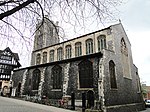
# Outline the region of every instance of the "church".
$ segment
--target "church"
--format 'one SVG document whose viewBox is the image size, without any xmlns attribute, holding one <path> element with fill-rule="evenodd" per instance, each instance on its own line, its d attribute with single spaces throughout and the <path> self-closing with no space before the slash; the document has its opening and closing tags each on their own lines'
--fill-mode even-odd
<svg viewBox="0 0 150 112">
<path fill-rule="evenodd" d="M 72 92 L 75 93 L 75 106 L 82 106 L 82 93 L 84 92 L 86 95 L 86 107 L 89 108 L 94 107 L 102 110 L 105 112 L 137 112 L 137 110 L 142 110 L 144 106 L 141 90 L 140 81 L 138 73 L 138 69 L 133 63 L 131 47 L 131 44 L 123 27 L 121 23 L 115 24 L 103 29 L 80 36 L 60 43 L 60 40 L 58 34 L 59 30 L 57 22 L 55 23 L 45 19 L 43 24 L 38 30 L 35 35 L 34 40 L 34 47 L 32 53 L 31 66 L 15 70 L 12 78 L 13 84 L 13 88 L 16 92 L 16 96 L 19 95 L 40 96 L 38 97 L 46 96 L 49 100 L 53 102 L 57 102 L 65 96 L 70 96 Z M 37 23 L 37 27 L 41 24 L 39 23 L 41 22 Z"/>
</svg>

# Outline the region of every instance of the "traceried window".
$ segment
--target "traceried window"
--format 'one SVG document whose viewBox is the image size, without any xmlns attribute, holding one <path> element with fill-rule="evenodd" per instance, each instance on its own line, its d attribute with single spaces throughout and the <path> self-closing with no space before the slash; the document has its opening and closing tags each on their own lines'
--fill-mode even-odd
<svg viewBox="0 0 150 112">
<path fill-rule="evenodd" d="M 100 35 L 100 37 L 99 35 L 97 39 L 98 41 L 98 51 L 102 51 L 101 50 L 106 48 L 106 36 L 104 35 Z"/>
<path fill-rule="evenodd" d="M 79 80 L 80 88 L 93 88 L 93 66 L 92 62 L 88 60 L 83 60 L 85 61 L 80 62 L 78 66 L 79 66 Z"/>
<path fill-rule="evenodd" d="M 67 45 L 66 48 L 66 59 L 72 58 L 71 57 L 71 53 L 72 53 L 71 49 L 71 45 Z"/>
<path fill-rule="evenodd" d="M 39 54 L 37 54 L 36 59 L 36 65 L 40 64 L 41 60 L 41 55 Z"/>
<path fill-rule="evenodd" d="M 41 70 L 37 69 L 33 71 L 32 80 L 32 90 L 38 90 L 40 81 L 41 78 L 39 77 L 41 77 L 40 72 L 40 71 Z"/>
<path fill-rule="evenodd" d="M 47 52 L 43 52 L 43 63 L 47 63 Z"/>
<path fill-rule="evenodd" d="M 128 50 L 125 42 L 123 38 L 121 40 L 121 53 L 127 56 L 128 56 Z"/>
<path fill-rule="evenodd" d="M 61 89 L 62 81 L 62 67 L 58 66 L 60 65 L 55 65 L 52 69 L 52 79 L 53 85 L 53 89 Z"/>
<path fill-rule="evenodd" d="M 63 49 L 61 47 L 57 49 L 57 59 L 58 61 L 63 59 Z"/>
<path fill-rule="evenodd" d="M 90 54 L 93 53 L 93 40 L 91 39 L 87 39 L 86 42 L 86 54 Z"/>
<path fill-rule="evenodd" d="M 81 56 L 82 54 L 82 46 L 81 42 L 77 42 L 76 44 L 75 42 L 75 56 Z"/>
<path fill-rule="evenodd" d="M 123 76 L 127 78 L 131 78 L 131 76 L 129 64 L 128 50 L 128 49 L 126 45 L 125 41 L 122 37 L 121 42 L 121 54 L 122 62 L 123 72 Z"/>
<path fill-rule="evenodd" d="M 54 60 L 54 50 L 50 50 L 50 62 L 53 62 Z"/>
<path fill-rule="evenodd" d="M 112 89 L 117 89 L 116 78 L 115 69 L 115 65 L 113 61 L 111 61 L 113 60 L 109 61 L 109 66 L 110 80 L 110 84 Z"/>
</svg>

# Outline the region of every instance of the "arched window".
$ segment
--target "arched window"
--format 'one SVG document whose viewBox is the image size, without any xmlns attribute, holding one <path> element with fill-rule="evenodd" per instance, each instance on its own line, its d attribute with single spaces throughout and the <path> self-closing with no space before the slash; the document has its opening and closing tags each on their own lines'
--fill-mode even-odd
<svg viewBox="0 0 150 112">
<path fill-rule="evenodd" d="M 50 62 L 53 62 L 54 60 L 54 50 L 50 50 Z"/>
<path fill-rule="evenodd" d="M 32 80 L 32 89 L 34 90 L 38 90 L 39 85 L 41 77 L 40 79 L 41 75 L 40 77 L 40 71 L 41 70 L 37 69 L 33 71 Z"/>
<path fill-rule="evenodd" d="M 61 47 L 57 49 L 57 59 L 58 61 L 63 59 L 63 49 Z"/>
<path fill-rule="evenodd" d="M 53 89 L 61 89 L 62 83 L 62 67 L 58 66 L 60 65 L 55 65 L 52 69 L 52 77 L 53 85 Z"/>
<path fill-rule="evenodd" d="M 115 65 L 113 61 L 111 61 L 113 60 L 109 61 L 109 66 L 110 80 L 111 88 L 112 88 L 116 89 L 117 87 L 116 81 L 115 70 Z"/>
<path fill-rule="evenodd" d="M 71 53 L 72 53 L 71 49 L 71 45 L 67 45 L 66 48 L 66 59 L 71 58 Z"/>
<path fill-rule="evenodd" d="M 121 40 L 121 53 L 127 56 L 128 56 L 128 50 L 125 42 L 123 38 Z"/>
<path fill-rule="evenodd" d="M 81 56 L 82 54 L 82 47 L 81 42 L 77 42 L 76 44 L 75 42 L 75 56 Z"/>
<path fill-rule="evenodd" d="M 93 66 L 92 62 L 88 60 L 83 60 L 85 61 L 80 62 L 78 66 L 79 66 L 79 78 L 80 88 L 93 88 Z"/>
<path fill-rule="evenodd" d="M 50 29 L 50 36 L 53 37 L 53 33 L 54 31 L 53 27 L 48 28 Z"/>
<path fill-rule="evenodd" d="M 37 54 L 36 59 L 36 65 L 40 64 L 41 60 L 41 55 L 39 54 Z"/>
<path fill-rule="evenodd" d="M 87 39 L 86 42 L 86 54 L 90 54 L 93 53 L 93 40 L 91 39 Z"/>
<path fill-rule="evenodd" d="M 43 52 L 43 63 L 47 63 L 47 52 Z"/>
<path fill-rule="evenodd" d="M 128 49 L 124 39 L 122 37 L 121 42 L 121 52 L 122 64 L 123 72 L 123 76 L 127 78 L 131 78 L 131 76 L 129 64 L 128 50 Z"/>
<path fill-rule="evenodd" d="M 42 48 L 43 44 L 43 38 L 42 27 L 41 27 L 38 32 L 38 34 L 36 38 L 37 38 L 37 43 L 36 41 L 37 45 L 37 49 L 38 49 Z"/>
<path fill-rule="evenodd" d="M 97 39 L 98 41 L 98 51 L 102 51 L 101 50 L 106 48 L 106 36 L 104 35 L 100 35 L 100 37 L 99 35 Z"/>
</svg>

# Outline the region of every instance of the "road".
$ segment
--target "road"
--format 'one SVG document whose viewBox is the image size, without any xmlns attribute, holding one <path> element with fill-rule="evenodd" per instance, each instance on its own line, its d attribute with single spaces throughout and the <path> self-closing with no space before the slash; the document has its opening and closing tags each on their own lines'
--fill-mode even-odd
<svg viewBox="0 0 150 112">
<path fill-rule="evenodd" d="M 9 98 L 5 97 L 1 97 L 0 95 L 0 112 L 76 112 L 74 111 L 68 110 L 54 107 L 52 106 L 48 106 L 34 103 L 20 100 Z"/>
<path fill-rule="evenodd" d="M 146 108 L 146 110 L 142 111 L 139 112 L 150 112 L 150 108 Z"/>
</svg>

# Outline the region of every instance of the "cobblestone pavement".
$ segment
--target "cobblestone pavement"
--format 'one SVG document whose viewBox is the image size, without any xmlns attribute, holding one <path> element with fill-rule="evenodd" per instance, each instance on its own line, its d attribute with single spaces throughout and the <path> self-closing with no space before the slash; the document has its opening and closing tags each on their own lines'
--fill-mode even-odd
<svg viewBox="0 0 150 112">
<path fill-rule="evenodd" d="M 52 106 L 48 106 L 34 103 L 20 100 L 9 98 L 5 97 L 1 97 L 0 95 L 0 112 L 76 112 L 74 111 L 68 110 L 54 107 Z"/>
</svg>

